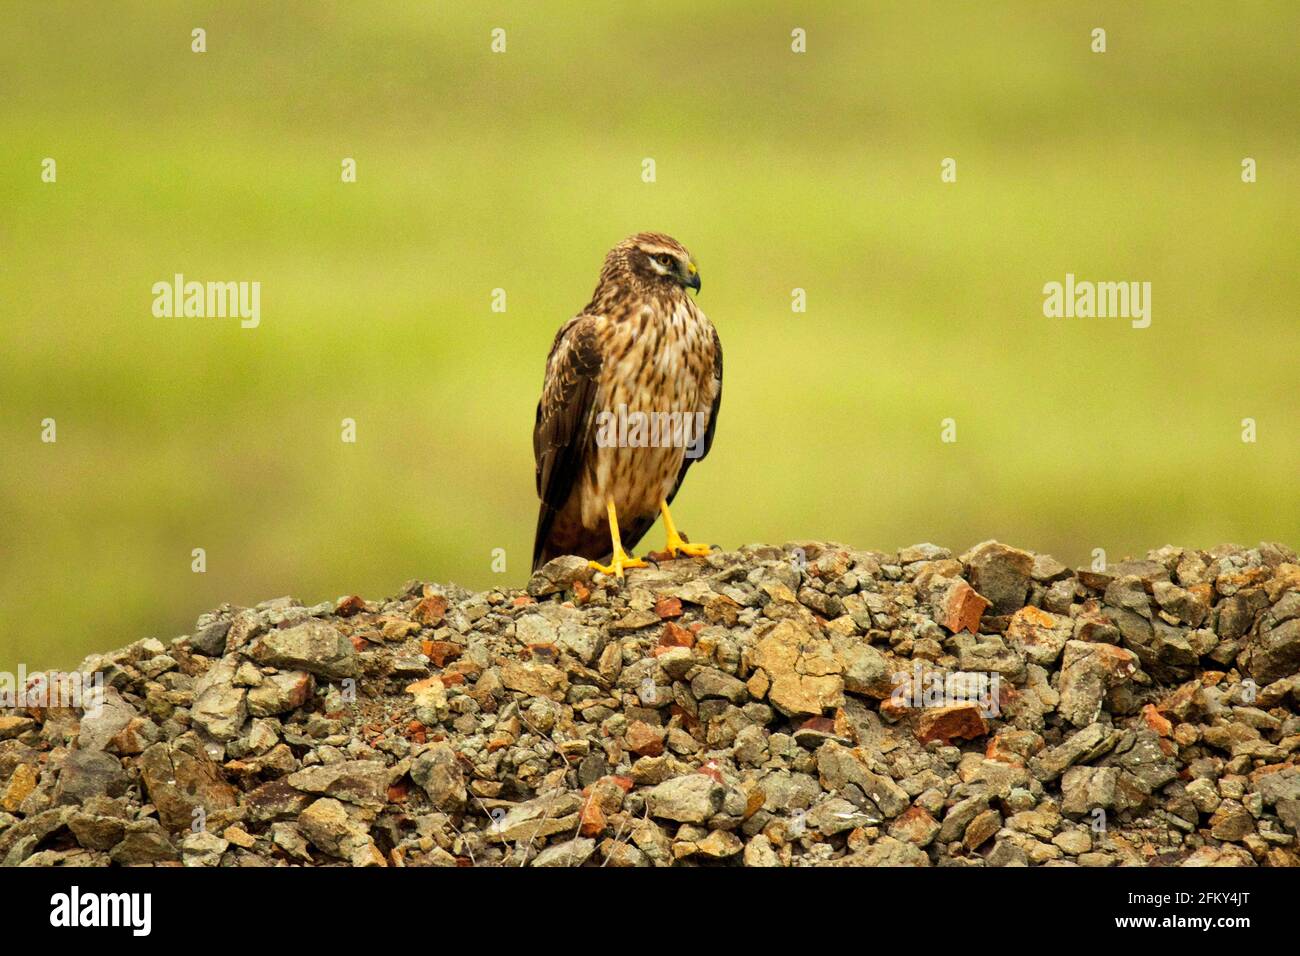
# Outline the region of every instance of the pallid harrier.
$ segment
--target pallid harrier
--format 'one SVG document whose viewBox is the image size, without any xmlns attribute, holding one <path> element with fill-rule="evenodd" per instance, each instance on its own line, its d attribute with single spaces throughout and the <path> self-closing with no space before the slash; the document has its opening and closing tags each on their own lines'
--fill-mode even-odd
<svg viewBox="0 0 1300 956">
<path fill-rule="evenodd" d="M 622 577 L 625 569 L 647 566 L 628 554 L 662 513 L 669 555 L 704 556 L 709 546 L 689 543 L 676 529 L 668 508 L 692 462 L 707 455 L 712 445 L 721 395 L 723 354 L 716 330 L 686 291 L 702 287 L 694 257 L 678 242 L 662 233 L 640 233 L 619 243 L 607 255 L 591 303 L 559 329 L 549 355 L 534 433 L 537 490 L 541 500 L 533 556 L 534 570 L 558 555 L 575 554 L 589 559 L 597 570 Z"/>
</svg>

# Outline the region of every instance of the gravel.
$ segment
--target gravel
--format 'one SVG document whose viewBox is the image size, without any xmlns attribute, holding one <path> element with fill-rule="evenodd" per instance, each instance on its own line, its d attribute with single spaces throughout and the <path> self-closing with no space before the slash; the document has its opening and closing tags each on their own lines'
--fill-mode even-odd
<svg viewBox="0 0 1300 956">
<path fill-rule="evenodd" d="M 104 680 L 99 706 L 26 706 L 0 711 L 0 863 L 5 865 L 342 866 L 1300 866 L 1300 559 L 1284 545 L 1158 550 L 1102 568 L 1072 570 L 1052 557 L 987 541 L 961 554 L 927 542 L 891 554 L 807 541 L 674 561 L 609 580 L 575 558 L 560 558 L 534 573 L 526 589 L 479 592 L 411 581 L 396 598 L 370 602 L 355 594 L 310 607 L 288 598 L 203 614 L 192 633 L 167 644 L 152 638 L 84 660 L 78 671 Z"/>
</svg>

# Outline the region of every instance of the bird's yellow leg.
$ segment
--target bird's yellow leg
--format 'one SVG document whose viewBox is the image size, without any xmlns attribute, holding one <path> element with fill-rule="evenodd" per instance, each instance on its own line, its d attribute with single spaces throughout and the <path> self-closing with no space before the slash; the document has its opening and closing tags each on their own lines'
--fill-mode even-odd
<svg viewBox="0 0 1300 956">
<path fill-rule="evenodd" d="M 676 528 L 668 507 L 666 500 L 661 500 L 661 511 L 667 536 L 665 551 L 674 556 L 681 554 L 698 557 L 708 556 L 711 551 L 711 546 L 704 544 L 692 544 L 683 539 Z"/>
<path fill-rule="evenodd" d="M 611 498 L 607 503 L 607 508 L 612 544 L 612 559 L 609 566 L 604 566 L 593 560 L 589 562 L 590 567 L 607 575 L 612 574 L 623 579 L 625 569 L 634 568 L 644 568 L 649 566 L 644 560 L 637 559 L 627 554 L 622 545 L 615 505 Z"/>
</svg>

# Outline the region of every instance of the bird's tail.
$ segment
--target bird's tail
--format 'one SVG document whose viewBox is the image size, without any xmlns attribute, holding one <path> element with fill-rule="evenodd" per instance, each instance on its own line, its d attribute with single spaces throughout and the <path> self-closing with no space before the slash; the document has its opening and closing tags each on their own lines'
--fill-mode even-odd
<svg viewBox="0 0 1300 956">
<path fill-rule="evenodd" d="M 532 570 L 535 571 L 558 555 L 549 551 L 548 542 L 556 514 L 556 510 L 543 502 L 540 506 L 535 535 L 532 563 Z"/>
<path fill-rule="evenodd" d="M 573 555 L 605 563 L 612 557 L 612 544 L 608 528 L 603 523 L 594 528 L 586 528 L 566 519 L 557 521 L 558 511 L 543 502 L 540 506 L 533 552 L 533 568 L 534 572 L 549 561 L 564 555 Z M 653 519 L 648 522 L 637 522 L 633 528 L 623 530 L 624 546 L 629 548 L 641 537 L 652 523 Z"/>
</svg>

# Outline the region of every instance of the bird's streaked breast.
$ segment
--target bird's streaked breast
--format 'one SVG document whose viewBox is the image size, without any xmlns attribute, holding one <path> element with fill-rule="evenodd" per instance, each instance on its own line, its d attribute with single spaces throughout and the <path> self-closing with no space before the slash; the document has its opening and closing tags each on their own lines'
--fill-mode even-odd
<svg viewBox="0 0 1300 956">
<path fill-rule="evenodd" d="M 709 413 L 714 395 L 712 325 L 691 300 L 682 298 L 665 311 L 647 303 L 618 318 L 603 315 L 598 330 L 605 343 L 605 358 L 597 389 L 596 412 L 618 412 L 688 416 Z M 606 496 L 612 496 L 621 517 L 630 519 L 657 514 L 659 501 L 670 493 L 680 472 L 686 449 L 680 441 L 665 447 L 597 447 L 584 472 L 582 510 L 584 523 L 598 522 L 603 516 Z"/>
</svg>

